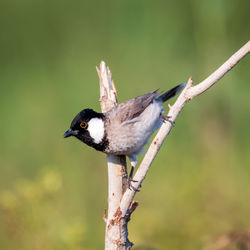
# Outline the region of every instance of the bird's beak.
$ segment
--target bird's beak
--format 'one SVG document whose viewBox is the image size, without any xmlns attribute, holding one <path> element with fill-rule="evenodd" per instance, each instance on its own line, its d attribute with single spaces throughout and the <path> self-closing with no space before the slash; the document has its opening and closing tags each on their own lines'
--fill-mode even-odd
<svg viewBox="0 0 250 250">
<path fill-rule="evenodd" d="M 67 138 L 68 137 L 77 135 L 77 131 L 75 131 L 70 128 L 70 129 L 65 132 L 64 134 L 64 138 Z"/>
</svg>

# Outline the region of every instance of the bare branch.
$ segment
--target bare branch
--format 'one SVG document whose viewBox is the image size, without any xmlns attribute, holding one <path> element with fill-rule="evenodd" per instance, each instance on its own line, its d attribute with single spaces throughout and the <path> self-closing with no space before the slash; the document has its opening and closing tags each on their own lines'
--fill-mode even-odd
<svg viewBox="0 0 250 250">
<path fill-rule="evenodd" d="M 117 95 L 114 83 L 112 80 L 112 76 L 110 71 L 108 67 L 106 67 L 105 62 L 102 61 L 100 64 L 100 70 L 97 66 L 96 69 L 99 77 L 100 89 L 100 99 L 99 99 L 102 111 L 103 112 L 105 112 L 117 105 Z"/>
<path fill-rule="evenodd" d="M 125 156 L 107 155 L 108 169 L 108 215 L 106 219 L 106 212 L 105 215 L 106 228 L 105 243 L 105 249 L 118 249 L 118 247 L 124 246 L 124 249 L 131 246 L 131 244 L 128 240 L 127 224 L 125 219 L 120 217 L 119 208 L 121 199 L 124 192 L 127 180 L 126 175 L 126 161 Z M 103 60 L 100 64 L 100 69 L 96 67 L 100 82 L 100 103 L 102 112 L 105 112 L 117 105 L 117 95 L 115 87 L 110 70 L 106 66 Z"/>
<path fill-rule="evenodd" d="M 234 54 L 222 65 L 214 72 L 208 77 L 197 85 L 190 89 L 187 94 L 188 94 L 191 99 L 198 95 L 199 95 L 205 91 L 212 86 L 219 80 L 229 71 L 244 57 L 250 52 L 250 41 L 247 42 L 247 43 Z"/>
<path fill-rule="evenodd" d="M 198 95 L 202 93 L 208 89 L 220 79 L 231 69 L 245 56 L 250 52 L 250 40 L 245 45 L 232 56 L 220 67 L 206 79 L 197 85 L 193 86 L 193 82 L 191 77 L 190 77 L 186 86 L 176 101 L 173 106 L 169 106 L 170 108 L 168 114 L 171 118 L 172 122 L 174 122 L 186 103 L 193 98 Z M 151 144 L 140 165 L 134 177 L 134 180 L 139 181 L 134 183 L 134 188 L 137 189 L 141 186 L 142 181 L 144 180 L 147 173 L 151 165 L 163 142 L 171 130 L 173 123 L 167 122 L 162 125 L 156 136 Z M 127 189 L 123 196 L 121 201 L 120 208 L 122 212 L 122 216 L 126 216 L 129 212 L 129 207 L 137 191 L 133 190 Z"/>
<path fill-rule="evenodd" d="M 106 220 L 106 226 L 105 249 L 130 249 L 133 244 L 129 242 L 128 237 L 127 224 L 133 211 L 135 210 L 138 204 L 137 202 L 133 201 L 136 191 L 141 185 L 156 155 L 165 139 L 171 130 L 173 123 L 187 102 L 207 90 L 226 74 L 229 71 L 245 56 L 250 52 L 250 41 L 249 41 L 220 67 L 206 79 L 193 87 L 193 82 L 191 77 L 189 78 L 186 86 L 172 107 L 169 104 L 169 110 L 168 114 L 171 118 L 171 122 L 166 121 L 161 127 L 144 157 L 134 177 L 134 180 L 139 181 L 133 183 L 135 190 L 126 189 L 124 194 L 124 189 L 127 175 L 125 157 L 121 157 L 110 155 L 108 155 L 108 175 L 109 181 L 108 216 Z M 100 102 L 103 112 L 108 110 L 117 105 L 117 96 L 115 86 L 111 76 L 110 70 L 106 67 L 104 62 L 101 62 L 100 67 L 97 71 L 100 79 Z"/>
</svg>

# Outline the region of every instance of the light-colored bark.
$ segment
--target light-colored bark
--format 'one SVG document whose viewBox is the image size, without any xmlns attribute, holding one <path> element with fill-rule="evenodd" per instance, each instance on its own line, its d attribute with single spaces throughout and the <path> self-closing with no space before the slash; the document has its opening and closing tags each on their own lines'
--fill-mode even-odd
<svg viewBox="0 0 250 250">
<path fill-rule="evenodd" d="M 124 158 L 115 156 L 108 156 L 108 172 L 109 184 L 108 215 L 106 227 L 105 249 L 111 250 L 116 249 L 130 249 L 133 244 L 129 242 L 128 237 L 127 224 L 130 218 L 131 213 L 136 209 L 137 203 L 133 199 L 136 193 L 136 191 L 132 189 L 124 189 L 126 181 L 126 166 Z M 250 40 L 245 45 L 232 56 L 227 61 L 208 77 L 197 85 L 193 86 L 192 78 L 190 77 L 185 88 L 177 99 L 173 106 L 169 106 L 169 110 L 168 114 L 172 122 L 166 122 L 162 125 L 144 157 L 134 177 L 137 182 L 133 182 L 134 189 L 138 189 L 145 178 L 148 170 L 151 165 L 163 142 L 171 130 L 173 122 L 174 122 L 186 103 L 207 90 L 212 86 L 237 64 L 240 60 L 250 52 Z M 110 71 L 102 61 L 98 73 L 100 80 L 101 97 L 100 99 L 102 111 L 106 111 L 108 110 L 117 104 L 116 91 L 112 80 Z"/>
<path fill-rule="evenodd" d="M 249 41 L 232 56 L 221 66 L 214 72 L 203 81 L 198 84 L 193 86 L 193 81 L 191 77 L 189 79 L 186 86 L 180 95 L 177 99 L 173 106 L 169 105 L 169 109 L 168 116 L 170 116 L 172 122 L 174 122 L 186 103 L 191 100 L 196 96 L 199 95 L 207 90 L 212 86 L 220 79 L 230 70 L 245 56 L 250 52 L 250 41 Z M 135 184 L 135 188 L 138 188 L 141 184 L 146 175 L 148 170 L 151 165 L 163 142 L 169 133 L 172 127 L 172 123 L 168 122 L 163 124 L 150 146 L 134 177 L 137 182 Z M 127 189 L 123 196 L 120 206 L 122 212 L 122 216 L 125 216 L 128 212 L 129 207 L 134 197 L 136 192 L 132 190 Z"/>
<path fill-rule="evenodd" d="M 126 173 L 126 161 L 125 156 L 107 155 L 108 169 L 108 211 L 106 221 L 105 245 L 105 249 L 128 249 L 132 245 L 129 241 L 127 235 L 127 224 L 126 219 L 120 217 L 121 214 L 119 208 L 120 204 L 123 194 L 126 189 L 127 178 Z M 117 95 L 115 87 L 110 70 L 106 66 L 104 62 L 101 62 L 100 69 L 96 67 L 100 82 L 100 104 L 103 113 L 111 109 L 117 105 Z"/>
</svg>

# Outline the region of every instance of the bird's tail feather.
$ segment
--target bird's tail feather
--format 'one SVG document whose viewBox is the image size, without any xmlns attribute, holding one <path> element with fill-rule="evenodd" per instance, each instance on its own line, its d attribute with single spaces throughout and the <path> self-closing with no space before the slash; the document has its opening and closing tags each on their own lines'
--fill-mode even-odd
<svg viewBox="0 0 250 250">
<path fill-rule="evenodd" d="M 161 95 L 157 98 L 156 97 L 156 101 L 159 101 L 164 102 L 173 97 L 177 95 L 186 85 L 186 83 L 183 83 L 173 88 Z"/>
</svg>

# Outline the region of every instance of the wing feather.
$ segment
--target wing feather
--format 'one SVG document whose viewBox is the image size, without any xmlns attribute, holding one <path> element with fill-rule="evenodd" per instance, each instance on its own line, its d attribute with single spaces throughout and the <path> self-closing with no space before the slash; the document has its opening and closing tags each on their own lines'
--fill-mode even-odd
<svg viewBox="0 0 250 250">
<path fill-rule="evenodd" d="M 118 105 L 114 108 L 107 112 L 107 114 L 110 118 L 110 120 L 116 119 L 117 120 L 122 123 L 125 122 L 131 122 L 133 119 L 135 123 L 136 122 L 137 118 L 152 102 L 160 93 L 157 89 L 156 91 L 145 94 L 124 102 Z"/>
</svg>

